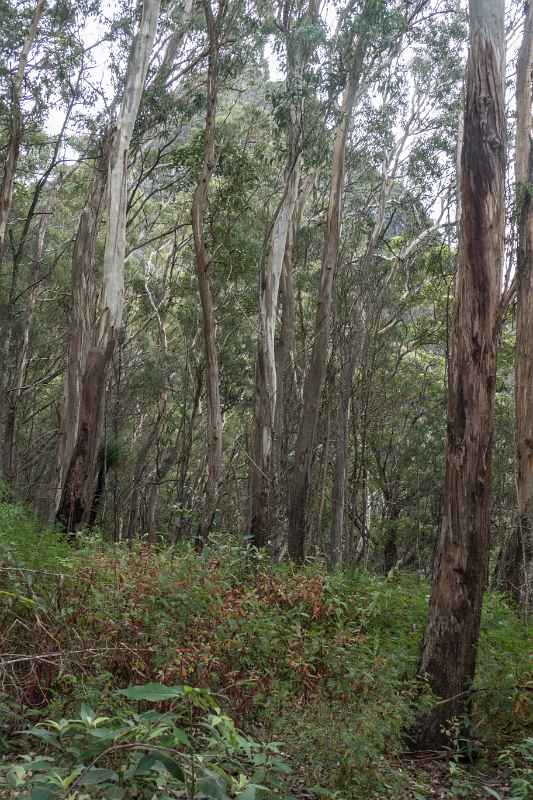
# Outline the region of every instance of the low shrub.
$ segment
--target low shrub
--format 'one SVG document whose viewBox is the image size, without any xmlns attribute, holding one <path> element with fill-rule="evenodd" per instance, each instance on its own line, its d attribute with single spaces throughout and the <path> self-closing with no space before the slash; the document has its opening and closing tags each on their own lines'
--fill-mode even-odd
<svg viewBox="0 0 533 800">
<path fill-rule="evenodd" d="M 255 800 L 261 798 L 287 797 L 282 778 L 290 770 L 281 757 L 277 744 L 260 744 L 237 730 L 231 719 L 223 713 L 210 691 L 184 686 L 170 687 L 153 683 L 129 688 L 114 693 L 129 703 L 109 717 L 82 704 L 79 716 L 71 719 L 47 720 L 22 732 L 29 752 L 13 761 L 0 762 L 0 785 L 16 792 L 20 800 L 46 800 L 104 798 L 108 800 L 145 799 L 157 797 L 161 800 L 176 798 L 222 800 Z M 132 705 L 148 705 L 156 706 L 146 711 L 133 710 Z M 168 711 L 159 710 L 163 704 L 169 705 Z"/>
</svg>

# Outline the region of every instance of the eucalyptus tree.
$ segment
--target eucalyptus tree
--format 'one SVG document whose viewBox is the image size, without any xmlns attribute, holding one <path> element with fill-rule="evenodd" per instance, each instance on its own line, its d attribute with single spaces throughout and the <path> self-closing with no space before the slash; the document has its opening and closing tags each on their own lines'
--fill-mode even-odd
<svg viewBox="0 0 533 800">
<path fill-rule="evenodd" d="M 43 246 L 38 244 L 44 233 L 43 216 L 50 220 L 66 170 L 64 165 L 67 130 L 82 103 L 88 101 L 88 93 L 82 90 L 81 83 L 87 72 L 87 54 L 82 35 L 83 14 L 94 10 L 99 4 L 90 0 L 81 4 L 62 3 L 58 8 L 45 3 L 21 4 L 15 9 L 6 8 L 5 37 L 2 47 L 6 65 L 0 73 L 1 90 L 0 116 L 6 119 L 6 146 L 1 189 L 2 198 L 0 218 L 2 271 L 0 275 L 1 330 L 2 334 L 0 380 L 0 392 L 8 398 L 2 409 L 2 464 L 5 477 L 15 486 L 17 469 L 17 440 L 18 408 L 23 399 L 25 378 L 28 364 L 28 336 L 35 303 L 46 284 L 46 271 L 41 269 L 44 258 Z M 58 132 L 52 137 L 46 129 L 51 108 L 55 111 L 56 121 L 62 117 Z M 21 32 L 25 34 L 20 54 L 15 54 Z M 41 256 L 34 257 L 40 248 Z"/>
<path fill-rule="evenodd" d="M 205 507 L 199 532 L 199 542 L 205 541 L 209 532 L 217 505 L 223 453 L 223 423 L 220 390 L 219 361 L 216 340 L 216 330 L 215 309 L 210 276 L 208 272 L 212 260 L 207 251 L 204 229 L 204 216 L 207 208 L 209 186 L 216 164 L 216 116 L 219 85 L 219 68 L 222 30 L 227 10 L 226 0 L 219 0 L 217 11 L 213 13 L 209 0 L 203 3 L 207 29 L 208 66 L 207 71 L 207 102 L 204 133 L 204 151 L 200 174 L 193 198 L 191 211 L 199 291 L 202 306 L 203 334 L 207 368 L 207 453 L 208 475 Z"/>
<path fill-rule="evenodd" d="M 505 55 L 504 1 L 469 0 L 470 37 L 465 92 L 464 133 L 461 161 L 461 205 L 462 209 L 457 272 L 455 320 L 449 359 L 448 414 L 442 520 L 429 613 L 420 666 L 439 702 L 419 718 L 414 735 L 417 747 L 434 749 L 450 738 L 449 722 L 453 717 L 465 718 L 470 704 L 480 626 L 482 600 L 486 584 L 489 549 L 489 505 L 491 489 L 491 440 L 504 233 L 505 118 L 504 99 Z"/>
<path fill-rule="evenodd" d="M 230 3 L 225 0 L 218 0 L 215 12 L 209 1 L 203 3 L 206 26 L 207 73 L 206 78 L 206 107 L 203 137 L 203 154 L 197 184 L 193 194 L 191 212 L 197 278 L 202 311 L 202 325 L 206 367 L 207 411 L 207 476 L 204 507 L 198 533 L 199 544 L 204 543 L 212 526 L 217 507 L 223 468 L 223 414 L 220 391 L 220 371 L 216 332 L 217 323 L 212 273 L 216 262 L 216 253 L 208 247 L 216 249 L 216 243 L 208 241 L 205 218 L 209 203 L 209 188 L 217 166 L 217 110 L 221 85 L 248 61 L 252 45 L 257 48 L 256 36 L 257 20 L 254 9 L 244 3 Z M 233 43 L 236 36 L 239 44 Z"/>
<path fill-rule="evenodd" d="M 289 513 L 289 555 L 295 561 L 301 563 L 304 557 L 307 506 L 314 441 L 320 406 L 320 398 L 325 378 L 333 284 L 336 266 L 341 224 L 344 183 L 344 164 L 347 136 L 370 42 L 370 31 L 369 20 L 374 4 L 369 1 L 364 6 L 355 21 L 350 20 L 352 29 L 349 33 L 349 49 L 346 55 L 349 60 L 346 82 L 339 112 L 339 121 L 336 129 L 332 153 L 331 179 L 327 220 L 322 259 L 320 285 L 315 324 L 314 340 L 310 364 L 306 375 L 300 424 L 296 444 Z"/>
<path fill-rule="evenodd" d="M 277 397 L 277 377 L 275 339 L 279 288 L 291 230 L 296 212 L 299 188 L 301 155 L 303 143 L 306 84 L 309 77 L 309 67 L 320 31 L 317 6 L 314 0 L 294 5 L 289 2 L 279 3 L 275 24 L 283 36 L 286 95 L 285 121 L 287 144 L 281 195 L 267 229 L 263 251 L 260 277 L 259 322 L 256 368 L 256 396 L 250 488 L 251 511 L 250 516 L 250 539 L 256 547 L 263 547 L 266 543 L 272 526 L 272 485 L 274 481 L 272 463 Z"/>
<path fill-rule="evenodd" d="M 517 61 L 515 167 L 517 235 L 516 273 L 517 295 L 516 344 L 515 369 L 515 396 L 516 418 L 518 521 L 503 550 L 502 578 L 503 588 L 511 594 L 527 609 L 531 604 L 533 549 L 533 205 L 531 195 L 531 187 L 533 183 L 533 152 L 531 136 L 533 89 L 532 79 L 533 61 L 533 6 L 527 6 L 522 41 Z"/>
<path fill-rule="evenodd" d="M 75 271 L 75 284 L 81 289 L 75 298 L 78 302 L 78 312 L 81 316 L 81 330 L 74 329 L 65 381 L 66 393 L 63 408 L 63 436 L 69 447 L 63 450 L 60 464 L 62 478 L 58 494 L 57 515 L 70 531 L 92 522 L 96 487 L 101 466 L 99 462 L 104 420 L 106 384 L 110 362 L 117 344 L 122 324 L 124 289 L 124 262 L 126 242 L 127 166 L 130 143 L 143 91 L 156 32 L 160 6 L 159 0 L 144 0 L 139 28 L 131 45 L 124 88 L 119 112 L 104 146 L 105 159 L 99 170 L 107 176 L 105 185 L 101 176 L 96 178 L 91 191 L 91 201 L 80 225 L 81 233 L 94 238 L 98 225 L 99 207 L 106 184 L 106 240 L 103 262 L 103 289 L 97 321 L 89 322 L 84 318 L 85 305 L 90 299 L 85 291 L 91 280 L 87 273 L 92 267 L 92 253 L 78 279 Z M 90 337 L 82 337 L 80 349 L 80 332 L 92 326 Z"/>
<path fill-rule="evenodd" d="M 289 512 L 289 555 L 295 561 L 301 563 L 304 557 L 313 452 L 328 358 L 328 350 L 334 282 L 337 266 L 343 208 L 346 146 L 354 109 L 386 61 L 390 59 L 399 48 L 404 36 L 426 3 L 416 3 L 408 10 L 391 6 L 378 0 L 369 0 L 359 6 L 357 15 L 352 16 L 351 8 L 341 13 L 339 25 L 341 45 L 339 55 L 343 64 L 345 83 L 334 135 L 327 219 L 325 228 L 321 262 L 320 283 L 314 328 L 312 351 L 303 389 L 302 409 L 296 442 Z"/>
</svg>

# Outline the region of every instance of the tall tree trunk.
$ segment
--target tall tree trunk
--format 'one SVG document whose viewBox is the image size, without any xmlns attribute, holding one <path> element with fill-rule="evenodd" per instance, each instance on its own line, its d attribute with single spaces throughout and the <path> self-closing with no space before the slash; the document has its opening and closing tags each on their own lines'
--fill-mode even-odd
<svg viewBox="0 0 533 800">
<path fill-rule="evenodd" d="M 336 435 L 337 439 L 336 444 L 335 464 L 332 495 L 332 518 L 330 532 L 328 563 L 330 570 L 335 570 L 341 562 L 344 524 L 346 477 L 346 456 L 348 437 L 348 429 L 352 389 L 352 381 L 354 369 L 354 359 L 353 344 L 350 340 L 344 354 L 344 362 L 341 374 L 341 383 L 337 411 Z"/>
<path fill-rule="evenodd" d="M 71 360 L 78 359 L 67 370 L 68 419 L 63 432 L 61 471 L 65 478 L 61 481 L 57 517 L 72 531 L 90 523 L 93 516 L 93 507 L 102 458 L 101 454 L 105 408 L 105 398 L 108 372 L 122 323 L 127 193 L 127 161 L 130 142 L 138 112 L 156 32 L 160 5 L 159 0 L 144 0 L 140 25 L 131 47 L 123 97 L 118 118 L 112 131 L 107 158 L 107 234 L 104 255 L 103 295 L 99 324 L 91 342 L 82 341 L 84 325 L 87 332 L 91 321 L 80 318 L 87 312 L 77 306 L 93 291 L 94 283 L 89 271 L 94 267 L 94 251 L 87 260 L 79 248 L 83 263 L 80 267 L 75 264 L 76 310 L 82 329 L 74 331 L 71 343 Z M 79 232 L 86 236 L 88 248 L 94 247 L 99 215 L 99 192 L 103 191 L 101 175 L 95 179 L 92 207 L 84 212 L 88 215 Z"/>
<path fill-rule="evenodd" d="M 14 181 L 19 157 L 23 129 L 21 92 L 29 54 L 37 35 L 38 28 L 41 17 L 46 6 L 46 0 L 37 0 L 28 32 L 25 38 L 16 74 L 12 85 L 11 121 L 0 187 L 0 267 L 3 261 L 6 233 L 12 202 Z"/>
<path fill-rule="evenodd" d="M 315 323 L 313 346 L 310 365 L 306 375 L 303 394 L 303 405 L 296 445 L 289 514 L 288 547 L 290 558 L 297 563 L 303 563 L 307 524 L 307 510 L 314 442 L 326 370 L 334 278 L 340 237 L 344 182 L 344 167 L 346 142 L 358 88 L 360 82 L 367 45 L 366 33 L 361 33 L 354 50 L 353 60 L 343 97 L 340 113 L 340 121 L 336 129 L 332 160 L 332 169 L 327 222 L 322 256 L 319 295 Z"/>
<path fill-rule="evenodd" d="M 304 109 L 303 80 L 304 67 L 309 58 L 311 45 L 305 45 L 298 31 L 298 22 L 290 17 L 295 13 L 291 3 L 287 0 L 282 6 L 278 25 L 285 35 L 287 76 L 286 86 L 291 98 L 288 110 L 288 147 L 283 194 L 272 223 L 266 243 L 266 257 L 262 263 L 259 311 L 259 329 L 256 368 L 256 400 L 253 441 L 254 445 L 251 472 L 251 498 L 250 539 L 257 548 L 265 545 L 271 528 L 274 475 L 273 466 L 273 440 L 276 422 L 276 409 L 278 394 L 275 341 L 275 331 L 278 307 L 278 296 L 284 270 L 286 289 L 292 276 L 288 274 L 294 241 L 295 218 L 298 214 L 298 197 L 301 141 Z M 317 12 L 316 0 L 311 0 L 303 18 L 313 20 Z"/>
<path fill-rule="evenodd" d="M 301 391 L 297 374 L 295 354 L 296 328 L 296 305 L 294 273 L 297 260 L 296 241 L 305 206 L 311 192 L 315 179 L 315 175 L 306 175 L 300 182 L 298 201 L 288 233 L 280 284 L 281 305 L 282 309 L 280 330 L 275 352 L 276 358 L 277 390 L 273 462 L 273 476 L 287 476 L 289 472 L 289 456 L 298 417 Z M 273 480 L 278 492 L 277 502 L 287 513 L 289 508 L 289 487 L 286 480 Z"/>
<path fill-rule="evenodd" d="M 221 478 L 223 451 L 223 423 L 220 393 L 219 365 L 216 338 L 216 328 L 215 307 L 209 271 L 212 260 L 207 251 L 204 230 L 204 217 L 208 203 L 208 189 L 216 164 L 215 142 L 218 87 L 220 26 L 225 12 L 224 0 L 220 0 L 217 18 L 213 16 L 209 0 L 204 0 L 204 9 L 208 30 L 209 46 L 207 80 L 207 106 L 204 131 L 204 152 L 202 168 L 193 197 L 192 208 L 192 224 L 196 262 L 196 267 L 202 310 L 203 335 L 207 369 L 207 466 L 208 472 L 204 508 L 199 527 L 198 539 L 201 544 L 205 543 L 212 525 L 218 502 L 219 486 Z"/>
<path fill-rule="evenodd" d="M 525 22 L 524 34 L 517 62 L 517 88 L 516 93 L 517 121 L 515 168 L 517 214 L 518 220 L 516 362 L 515 400 L 518 474 L 517 478 L 518 500 L 518 523 L 503 550 L 501 570 L 501 582 L 503 590 L 509 593 L 527 610 L 531 603 L 531 592 L 533 553 L 533 201 L 531 196 L 533 181 L 533 152 L 531 136 L 533 87 L 532 82 L 533 56 L 533 5 L 529 5 Z"/>
<path fill-rule="evenodd" d="M 267 257 L 262 269 L 259 314 L 259 330 L 256 366 L 256 402 L 254 424 L 254 455 L 251 471 L 251 507 L 250 540 L 258 548 L 266 545 L 271 526 L 272 506 L 272 453 L 277 397 L 277 380 L 275 350 L 275 333 L 280 283 L 288 238 L 297 200 L 299 173 L 299 158 L 297 153 L 296 110 L 291 108 L 291 126 L 289 156 L 286 168 L 284 195 L 278 208 L 270 236 Z"/>
<path fill-rule="evenodd" d="M 295 335 L 295 301 L 293 268 L 294 262 L 295 221 L 293 221 L 288 234 L 280 285 L 282 311 L 279 337 L 276 343 L 276 383 L 279 388 L 276 399 L 275 433 L 274 438 L 273 471 L 274 475 L 288 475 L 290 440 L 293 427 L 291 421 L 298 390 L 295 378 L 294 361 Z M 279 487 L 286 500 L 286 485 Z"/>
<path fill-rule="evenodd" d="M 440 702 L 418 720 L 414 738 L 418 748 L 435 749 L 450 740 L 446 728 L 453 717 L 464 719 L 469 709 L 469 694 L 474 678 L 482 602 L 486 581 L 489 547 L 489 509 L 491 485 L 491 442 L 501 270 L 504 239 L 504 145 L 505 131 L 504 96 L 505 57 L 504 0 L 470 0 L 470 39 L 466 81 L 463 146 L 461 172 L 462 215 L 458 259 L 458 275 L 455 322 L 450 355 L 448 395 L 448 428 L 446 445 L 442 524 L 427 626 L 422 650 L 421 669 Z"/>
<path fill-rule="evenodd" d="M 87 412 L 81 408 L 84 380 L 88 377 L 87 368 L 89 353 L 95 346 L 95 333 L 97 306 L 96 246 L 106 188 L 110 142 L 106 134 L 101 142 L 101 149 L 88 193 L 85 206 L 81 213 L 72 258 L 72 283 L 73 319 L 64 380 L 63 397 L 59 411 L 59 431 L 57 477 L 54 483 L 55 513 L 69 529 L 73 508 L 64 493 L 66 478 L 71 464 L 79 433 L 80 415 L 87 416 Z M 60 509 L 62 501 L 64 506 Z"/>
</svg>

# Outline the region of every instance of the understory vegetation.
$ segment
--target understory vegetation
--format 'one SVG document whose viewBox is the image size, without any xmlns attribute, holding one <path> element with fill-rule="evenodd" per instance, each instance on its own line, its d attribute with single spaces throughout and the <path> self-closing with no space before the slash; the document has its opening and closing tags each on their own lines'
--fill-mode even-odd
<svg viewBox="0 0 533 800">
<path fill-rule="evenodd" d="M 0 0 L 0 800 L 455 800 L 461 798 L 533 799 L 533 456 L 533 3 L 511 0 Z"/>
<path fill-rule="evenodd" d="M 44 531 L 35 518 L 20 506 L 0 505 L 0 593 L 4 614 L 0 637 L 0 797 L 55 798 L 252 798 L 494 797 L 521 800 L 533 796 L 533 674 L 529 630 L 500 594 L 486 595 L 473 704 L 474 739 L 457 743 L 456 754 L 409 754 L 405 734 L 417 708 L 431 700 L 426 686 L 416 675 L 428 603 L 428 584 L 415 574 L 390 573 L 388 578 L 373 576 L 360 569 L 328 573 L 320 561 L 300 570 L 285 564 L 275 565 L 228 533 L 198 554 L 187 544 L 170 549 L 137 543 L 131 550 L 107 543 L 98 533 L 79 537 L 74 546 L 54 531 Z"/>
</svg>

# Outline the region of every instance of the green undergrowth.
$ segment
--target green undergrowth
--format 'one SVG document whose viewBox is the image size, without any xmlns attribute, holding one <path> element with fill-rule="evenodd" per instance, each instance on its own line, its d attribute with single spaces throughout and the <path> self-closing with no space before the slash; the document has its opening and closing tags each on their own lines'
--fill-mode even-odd
<svg viewBox="0 0 533 800">
<path fill-rule="evenodd" d="M 214 767 L 229 775 L 226 796 L 272 796 L 332 798 L 430 797 L 431 778 L 405 755 L 402 733 L 414 713 L 415 703 L 430 701 L 415 676 L 428 599 L 428 585 L 411 574 L 379 579 L 361 571 L 345 571 L 329 577 L 319 564 L 297 571 L 286 565 L 272 566 L 265 557 L 248 555 L 239 543 L 214 543 L 199 556 L 190 549 L 150 549 L 139 545 L 131 551 L 91 539 L 74 548 L 53 531 L 43 532 L 35 519 L 19 508 L 2 504 L 0 508 L 0 596 L 5 610 L 0 627 L 1 674 L 0 745 L 5 764 L 28 752 L 49 755 L 46 743 L 26 739 L 19 731 L 47 720 L 79 720 L 81 706 L 134 726 L 120 690 L 153 682 L 165 686 L 197 687 L 210 693 L 222 718 L 227 719 L 260 761 L 265 754 L 260 748 L 274 741 L 282 763 L 290 765 L 282 776 L 283 790 L 272 786 L 253 791 L 254 767 L 245 750 L 216 755 Z M 512 754 L 497 764 L 510 775 L 524 769 L 524 756 L 516 755 L 514 768 L 510 766 L 514 751 L 531 733 L 532 648 L 527 629 L 500 596 L 490 594 L 485 602 L 475 699 L 476 747 L 493 765 L 502 753 Z M 446 773 L 447 785 L 469 784 L 470 768 L 460 765 Z M 165 794 L 128 794 L 124 797 L 203 797 L 179 786 Z M 77 780 L 72 798 L 106 796 L 92 793 Z M 179 713 L 175 705 L 161 703 L 153 713 Z M 210 747 L 198 739 L 197 758 Z M 224 768 L 227 758 L 241 766 Z M 193 714 L 188 724 L 194 729 L 197 719 Z"/>
</svg>

